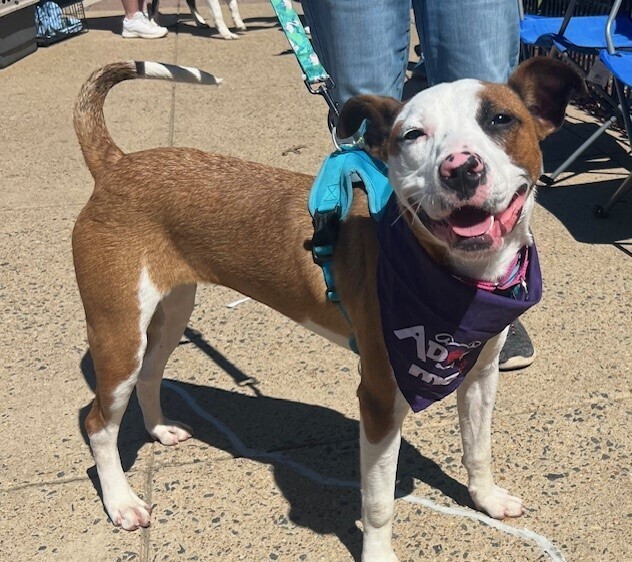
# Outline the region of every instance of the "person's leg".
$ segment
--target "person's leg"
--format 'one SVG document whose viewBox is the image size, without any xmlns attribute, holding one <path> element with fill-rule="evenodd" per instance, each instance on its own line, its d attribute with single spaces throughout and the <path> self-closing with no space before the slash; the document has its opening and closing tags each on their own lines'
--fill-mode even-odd
<svg viewBox="0 0 632 562">
<path fill-rule="evenodd" d="M 122 3 L 125 15 L 126 18 L 130 19 L 138 12 L 142 12 L 141 4 L 144 4 L 144 0 L 138 1 L 140 0 L 122 0 Z"/>
<path fill-rule="evenodd" d="M 413 0 L 416 25 L 422 41 L 423 51 L 429 85 L 466 78 L 473 78 L 487 81 L 504 83 L 518 63 L 519 49 L 519 19 L 518 4 L 515 0 L 418 0 Z"/>
<path fill-rule="evenodd" d="M 410 24 L 410 2 L 403 0 L 383 0 L 377 1 L 357 0 L 302 0 L 302 6 L 311 31 L 313 45 L 323 65 L 336 84 L 332 94 L 337 103 L 343 105 L 352 95 L 365 94 L 376 94 L 401 98 L 408 55 Z"/>
</svg>

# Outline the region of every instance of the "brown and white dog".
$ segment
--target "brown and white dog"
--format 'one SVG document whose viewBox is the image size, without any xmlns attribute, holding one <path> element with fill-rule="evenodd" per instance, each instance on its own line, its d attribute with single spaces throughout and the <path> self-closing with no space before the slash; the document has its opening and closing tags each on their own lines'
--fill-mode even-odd
<svg viewBox="0 0 632 562">
<path fill-rule="evenodd" d="M 352 323 L 352 329 L 337 307 L 326 299 L 321 269 L 314 263 L 307 244 L 314 231 L 305 206 L 313 177 L 188 148 L 160 148 L 125 155 L 113 142 L 104 124 L 103 103 L 110 88 L 120 81 L 142 77 L 215 84 L 213 76 L 156 63 L 112 63 L 93 74 L 82 89 L 75 110 L 75 128 L 87 164 L 96 182 L 93 194 L 77 219 L 73 234 L 74 264 L 86 315 L 88 339 L 97 377 L 96 396 L 85 423 L 102 488 L 105 507 L 113 523 L 130 531 L 150 524 L 150 507 L 132 491 L 122 469 L 117 446 L 119 424 L 135 386 L 148 433 L 167 446 L 189 439 L 190 429 L 163 416 L 159 395 L 164 366 L 182 336 L 193 307 L 197 283 L 221 284 L 249 296 L 343 345 L 355 334 L 360 355 L 361 377 L 358 392 L 361 420 L 361 462 L 364 541 L 362 561 L 396 561 L 391 542 L 395 479 L 401 424 L 409 408 L 396 384 L 383 339 L 376 286 L 377 230 L 360 196 L 341 228 L 333 266 L 338 290 Z M 352 134 L 364 118 L 371 122 L 365 137 L 368 152 L 388 163 L 390 180 L 407 226 L 430 256 L 453 275 L 494 282 L 501 277 L 520 248 L 532 243 L 528 224 L 534 205 L 534 185 L 542 169 L 539 141 L 562 125 L 567 101 L 585 87 L 577 75 L 561 62 L 538 57 L 520 65 L 506 86 L 465 80 L 426 89 L 406 103 L 370 95 L 352 99 L 342 110 L 338 130 L 343 136 Z M 490 426 L 498 379 L 498 356 L 506 335 L 506 329 L 488 342 L 456 393 L 469 490 L 476 505 L 496 519 L 523 514 L 522 501 L 494 484 L 491 468 Z M 486 179 L 464 193 L 449 182 L 450 168 L 464 151 L 478 156 L 465 172 L 476 176 L 483 165 Z M 466 207 L 489 227 L 485 234 L 467 231 L 467 226 L 452 227 L 451 216 Z"/>
</svg>

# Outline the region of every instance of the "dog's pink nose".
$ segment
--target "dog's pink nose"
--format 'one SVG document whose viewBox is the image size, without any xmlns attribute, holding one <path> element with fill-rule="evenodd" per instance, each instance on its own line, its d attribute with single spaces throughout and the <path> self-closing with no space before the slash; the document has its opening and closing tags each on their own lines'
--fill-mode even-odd
<svg viewBox="0 0 632 562">
<path fill-rule="evenodd" d="M 462 151 L 464 152 L 453 153 L 448 156 L 442 163 L 440 167 L 440 173 L 442 178 L 450 178 L 456 176 L 459 172 L 461 168 L 465 168 L 465 171 L 469 174 L 481 174 L 484 170 L 484 165 L 481 158 L 476 154 L 471 153 L 467 151 Z"/>
<path fill-rule="evenodd" d="M 458 197 L 463 200 L 471 198 L 480 184 L 484 182 L 486 174 L 486 168 L 484 163 L 479 155 L 466 151 L 451 153 L 440 165 L 439 170 L 439 174 L 442 181 L 448 188 L 456 192 Z"/>
</svg>

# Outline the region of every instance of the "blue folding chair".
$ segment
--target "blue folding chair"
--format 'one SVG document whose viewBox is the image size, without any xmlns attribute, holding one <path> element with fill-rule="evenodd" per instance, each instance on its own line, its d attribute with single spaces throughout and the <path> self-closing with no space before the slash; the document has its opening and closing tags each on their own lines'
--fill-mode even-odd
<svg viewBox="0 0 632 562">
<path fill-rule="evenodd" d="M 605 28 L 605 36 L 607 47 L 599 52 L 599 58 L 613 75 L 613 81 L 628 139 L 629 146 L 632 147 L 632 120 L 630 114 L 630 105 L 624 87 L 632 88 L 632 51 L 622 51 L 616 44 L 614 40 L 614 30 L 622 2 L 622 0 L 615 0 Z M 606 217 L 612 208 L 632 187 L 632 171 L 603 207 L 598 205 L 595 208 L 595 214 L 600 217 Z"/>
<path fill-rule="evenodd" d="M 604 33 L 605 26 L 608 19 L 608 14 L 594 15 L 574 15 L 577 5 L 577 0 L 571 0 L 563 17 L 528 14 L 522 14 L 520 29 L 521 41 L 523 45 L 540 47 L 548 49 L 555 48 L 558 52 L 563 53 L 567 51 L 597 55 L 600 49 L 606 49 Z M 627 48 L 632 48 L 632 18 L 627 14 L 621 14 L 616 17 L 612 24 L 612 37 L 613 43 L 618 49 Z"/>
<path fill-rule="evenodd" d="M 601 52 L 609 54 L 608 40 L 611 45 L 614 53 L 626 53 L 621 49 L 632 49 L 632 18 L 629 12 L 618 13 L 623 0 L 615 0 L 608 14 L 575 15 L 578 7 L 578 0 L 570 0 L 563 17 L 524 14 L 521 0 L 519 0 L 521 23 L 521 47 L 538 47 L 549 51 L 550 56 L 559 56 L 583 72 L 585 71 L 573 60 L 573 55 L 584 55 L 584 59 L 594 61 L 601 57 Z M 552 173 L 541 175 L 540 180 L 543 184 L 550 185 L 590 146 L 610 127 L 622 116 L 630 140 L 631 125 L 628 105 L 621 102 L 624 97 L 622 88 L 617 89 L 617 98 L 612 97 L 603 89 L 593 84 L 589 84 L 590 90 L 612 107 L 613 114 Z M 612 205 L 610 201 L 605 207 L 596 207 L 594 212 L 600 216 L 606 216 Z M 595 3 L 582 6 L 584 13 L 589 10 L 599 9 Z"/>
</svg>

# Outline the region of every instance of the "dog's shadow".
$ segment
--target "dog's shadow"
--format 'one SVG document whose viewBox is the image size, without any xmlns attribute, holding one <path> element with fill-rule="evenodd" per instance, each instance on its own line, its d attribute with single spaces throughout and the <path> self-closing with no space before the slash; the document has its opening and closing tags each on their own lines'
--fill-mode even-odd
<svg viewBox="0 0 632 562">
<path fill-rule="evenodd" d="M 272 465 L 276 483 L 290 506 L 289 519 L 295 524 L 308 528 L 317 534 L 335 534 L 356 560 L 360 559 L 362 536 L 355 523 L 360 517 L 361 498 L 359 488 L 353 484 L 359 483 L 358 422 L 328 408 L 281 399 L 228 391 L 184 382 L 169 381 L 162 389 L 162 402 L 165 415 L 179 420 L 195 428 L 194 438 L 239 457 L 243 456 Z M 433 461 L 421 455 L 410 443 L 402 439 L 398 471 L 398 493 L 411 493 L 417 479 L 440 491 L 458 504 L 473 507 L 466 487 L 448 475 Z M 140 448 L 150 440 L 144 429 L 141 412 L 134 395 L 121 424 L 119 447 L 123 468 L 127 471 L 133 466 Z M 187 329 L 185 337 L 200 349 L 239 385 L 252 380 L 193 330 Z M 245 448 L 232 446 L 224 433 L 195 413 L 181 395 L 192 397 L 197 405 L 232 431 Z M 83 374 L 91 389 L 95 389 L 95 373 L 90 355 L 87 351 L 80 364 Z M 83 423 L 92 405 L 88 404 L 79 411 L 79 423 L 84 439 L 88 443 Z M 87 472 L 100 496 L 101 494 L 95 467 L 91 467 Z M 341 487 L 340 481 L 350 483 Z"/>
</svg>

